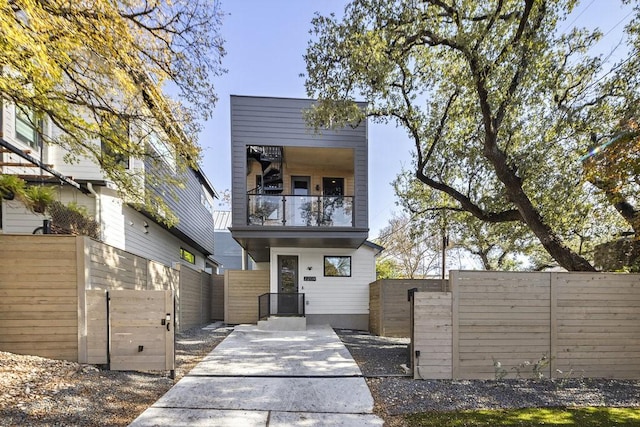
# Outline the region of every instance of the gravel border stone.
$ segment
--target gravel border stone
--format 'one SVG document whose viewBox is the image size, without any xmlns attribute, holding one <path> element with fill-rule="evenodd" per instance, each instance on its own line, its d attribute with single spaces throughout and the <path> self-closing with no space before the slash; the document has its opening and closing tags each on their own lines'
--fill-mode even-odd
<svg viewBox="0 0 640 427">
<path fill-rule="evenodd" d="M 471 409 L 498 409 L 536 407 L 573 407 L 596 406 L 619 407 L 640 407 L 640 380 L 586 379 L 575 378 L 559 379 L 513 379 L 491 380 L 414 380 L 410 377 L 399 377 L 400 365 L 407 362 L 409 340 L 404 338 L 391 338 L 372 335 L 367 332 L 342 329 L 335 329 L 338 335 L 345 344 L 367 378 L 368 383 L 374 397 L 379 414 L 385 418 L 405 414 L 433 411 L 447 411 Z"/>
</svg>

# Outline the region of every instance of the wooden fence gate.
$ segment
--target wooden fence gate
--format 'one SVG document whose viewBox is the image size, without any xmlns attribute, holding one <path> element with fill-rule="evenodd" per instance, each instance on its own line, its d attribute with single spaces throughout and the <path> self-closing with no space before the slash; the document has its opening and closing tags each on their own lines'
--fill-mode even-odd
<svg viewBox="0 0 640 427">
<path fill-rule="evenodd" d="M 175 367 L 174 333 L 175 323 L 174 295 L 172 290 L 112 290 L 108 291 L 99 290 L 95 291 L 87 291 L 88 363 L 108 364 L 110 369 L 115 370 L 170 371 L 173 378 Z"/>
</svg>

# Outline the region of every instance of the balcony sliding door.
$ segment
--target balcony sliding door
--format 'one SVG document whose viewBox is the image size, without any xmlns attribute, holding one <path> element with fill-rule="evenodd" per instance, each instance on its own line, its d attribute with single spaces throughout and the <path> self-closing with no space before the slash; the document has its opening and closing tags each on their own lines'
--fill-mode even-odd
<svg viewBox="0 0 640 427">
<path fill-rule="evenodd" d="M 314 199 L 311 195 L 310 176 L 291 176 L 291 196 L 288 201 L 287 210 L 287 226 L 308 226 L 317 224 L 317 216 L 313 214 L 317 211 L 314 205 Z"/>
</svg>

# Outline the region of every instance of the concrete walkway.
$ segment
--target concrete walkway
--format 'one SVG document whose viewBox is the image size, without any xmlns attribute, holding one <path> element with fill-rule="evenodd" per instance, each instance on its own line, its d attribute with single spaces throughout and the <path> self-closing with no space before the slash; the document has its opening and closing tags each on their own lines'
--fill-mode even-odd
<svg viewBox="0 0 640 427">
<path fill-rule="evenodd" d="M 130 426 L 136 427 L 163 426 L 247 426 L 306 426 L 383 426 L 383 421 L 372 413 L 373 399 L 359 368 L 344 345 L 329 326 L 309 326 L 308 330 L 300 332 L 262 331 L 253 326 L 238 327 L 191 371 L 151 407 L 139 416 Z"/>
</svg>

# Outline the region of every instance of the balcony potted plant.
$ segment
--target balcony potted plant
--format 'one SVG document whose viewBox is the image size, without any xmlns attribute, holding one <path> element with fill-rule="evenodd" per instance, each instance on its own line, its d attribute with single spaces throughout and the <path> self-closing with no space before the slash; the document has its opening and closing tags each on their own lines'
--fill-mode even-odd
<svg viewBox="0 0 640 427">
<path fill-rule="evenodd" d="M 34 213 L 44 213 L 47 208 L 51 203 L 55 201 L 55 192 L 53 187 L 41 186 L 30 186 L 25 189 L 26 203 Z"/>
<path fill-rule="evenodd" d="M 19 199 L 25 196 L 25 181 L 17 176 L 8 174 L 0 174 L 0 196 L 7 200 L 13 200 L 17 195 Z"/>
</svg>

